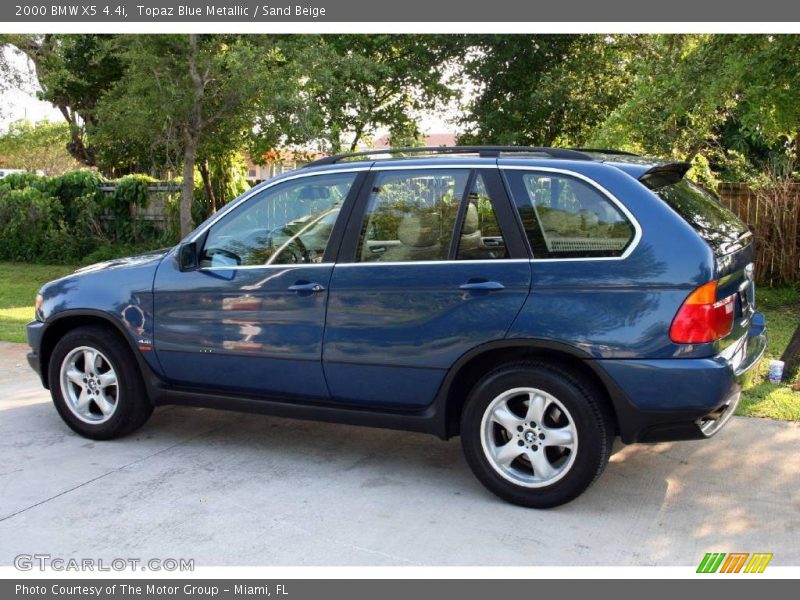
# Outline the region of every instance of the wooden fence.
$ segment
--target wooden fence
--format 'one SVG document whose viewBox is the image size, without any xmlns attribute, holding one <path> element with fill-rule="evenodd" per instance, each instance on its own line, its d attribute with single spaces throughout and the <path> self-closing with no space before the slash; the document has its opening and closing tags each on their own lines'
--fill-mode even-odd
<svg viewBox="0 0 800 600">
<path fill-rule="evenodd" d="M 157 227 L 162 230 L 166 230 L 169 226 L 169 216 L 166 205 L 168 200 L 171 195 L 180 194 L 181 186 L 170 183 L 153 183 L 148 185 L 148 202 L 147 206 L 143 207 L 136 206 L 134 211 L 136 217 L 142 220 L 151 222 Z M 101 187 L 101 192 L 107 196 L 114 193 L 116 186 L 112 185 L 106 185 Z M 107 216 L 103 218 L 108 220 L 113 217 Z"/>
<path fill-rule="evenodd" d="M 760 283 L 765 284 L 795 283 L 800 282 L 800 183 L 785 182 L 771 189 L 753 190 L 743 183 L 723 183 L 718 191 L 722 202 L 738 215 L 754 232 L 756 244 L 756 274 Z"/>
</svg>

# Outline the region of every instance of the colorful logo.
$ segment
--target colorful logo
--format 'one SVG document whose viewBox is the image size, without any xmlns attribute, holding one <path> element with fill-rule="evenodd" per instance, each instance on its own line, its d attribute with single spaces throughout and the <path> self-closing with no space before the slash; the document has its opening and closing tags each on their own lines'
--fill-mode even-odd
<svg viewBox="0 0 800 600">
<path fill-rule="evenodd" d="M 706 553 L 699 565 L 696 572 L 701 573 L 763 573 L 773 557 L 773 553 Z"/>
</svg>

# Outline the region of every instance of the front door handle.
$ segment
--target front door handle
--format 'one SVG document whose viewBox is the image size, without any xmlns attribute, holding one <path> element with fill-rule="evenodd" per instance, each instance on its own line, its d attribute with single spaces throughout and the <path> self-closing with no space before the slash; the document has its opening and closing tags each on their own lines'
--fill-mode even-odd
<svg viewBox="0 0 800 600">
<path fill-rule="evenodd" d="M 316 282 L 298 282 L 293 285 L 289 286 L 288 290 L 300 293 L 316 293 L 324 291 L 325 287 L 320 284 Z"/>
<path fill-rule="evenodd" d="M 498 291 L 504 289 L 504 285 L 496 281 L 470 281 L 459 286 L 460 290 L 475 291 Z"/>
</svg>

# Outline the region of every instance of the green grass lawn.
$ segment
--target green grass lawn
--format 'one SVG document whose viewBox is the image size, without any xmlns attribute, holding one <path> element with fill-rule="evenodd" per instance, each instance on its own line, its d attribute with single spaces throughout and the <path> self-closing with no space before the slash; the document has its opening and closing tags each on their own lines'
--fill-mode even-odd
<svg viewBox="0 0 800 600">
<path fill-rule="evenodd" d="M 758 309 L 766 314 L 769 337 L 769 344 L 765 359 L 760 366 L 752 384 L 745 392 L 737 414 L 758 417 L 767 417 L 785 420 L 800 420 L 800 391 L 792 391 L 791 384 L 797 381 L 772 384 L 766 380 L 767 366 L 769 358 L 779 358 L 785 349 L 795 329 L 800 323 L 800 287 L 771 289 L 759 288 L 757 292 Z M 40 265 L 0 262 L 0 341 L 26 342 L 24 327 L 33 317 L 33 303 L 35 295 L 42 284 L 72 272 L 75 267 L 60 265 Z"/>
<path fill-rule="evenodd" d="M 42 284 L 70 273 L 74 271 L 75 267 L 60 265 L 46 265 L 0 262 L 0 341 L 19 342 L 26 342 L 25 325 L 33 319 L 33 307 L 35 296 Z"/>
<path fill-rule="evenodd" d="M 792 391 L 792 384 L 800 380 L 800 376 L 796 376 L 793 382 L 785 380 L 780 384 L 772 384 L 767 381 L 768 363 L 770 359 L 779 359 L 789 342 L 795 330 L 800 324 L 800 288 L 795 287 L 773 289 L 757 288 L 757 309 L 766 315 L 769 342 L 765 358 L 762 362 L 751 386 L 745 391 L 737 414 L 748 416 L 763 417 L 786 420 L 800 420 L 800 391 Z"/>
</svg>

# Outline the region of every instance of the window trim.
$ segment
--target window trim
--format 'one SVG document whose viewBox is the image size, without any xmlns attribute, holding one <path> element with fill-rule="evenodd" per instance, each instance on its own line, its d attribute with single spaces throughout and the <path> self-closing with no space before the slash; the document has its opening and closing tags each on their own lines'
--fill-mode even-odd
<svg viewBox="0 0 800 600">
<path fill-rule="evenodd" d="M 634 236 L 625 251 L 619 256 L 597 257 L 577 257 L 537 258 L 531 249 L 531 262 L 566 262 L 589 261 L 618 261 L 627 259 L 637 248 L 641 240 L 643 233 L 640 223 L 629 209 L 609 190 L 592 179 L 576 171 L 560 168 L 540 166 L 506 165 L 497 166 L 502 171 L 507 170 L 552 173 L 571 176 L 592 186 L 614 204 L 629 220 L 634 229 Z M 513 198 L 508 180 L 503 177 L 511 201 L 518 214 L 517 205 Z M 525 234 L 524 238 L 526 243 L 530 247 L 530 243 Z"/>
</svg>

